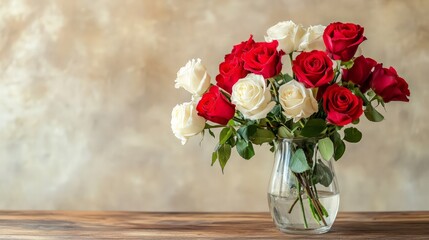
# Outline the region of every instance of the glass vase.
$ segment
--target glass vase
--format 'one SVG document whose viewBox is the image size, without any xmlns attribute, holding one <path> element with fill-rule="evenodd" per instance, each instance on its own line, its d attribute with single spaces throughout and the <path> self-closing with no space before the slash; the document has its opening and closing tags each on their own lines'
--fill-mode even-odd
<svg viewBox="0 0 429 240">
<path fill-rule="evenodd" d="M 302 139 L 282 139 L 277 141 L 275 153 L 275 160 L 268 191 L 268 200 L 271 215 L 276 226 L 279 230 L 286 233 L 301 234 L 321 234 L 329 231 L 335 220 L 339 206 L 339 190 L 333 165 L 334 160 L 323 161 L 318 149 L 318 139 L 312 138 L 304 138 Z M 304 153 L 309 169 L 299 173 L 293 172 L 290 167 L 293 155 L 298 149 L 302 149 Z"/>
</svg>

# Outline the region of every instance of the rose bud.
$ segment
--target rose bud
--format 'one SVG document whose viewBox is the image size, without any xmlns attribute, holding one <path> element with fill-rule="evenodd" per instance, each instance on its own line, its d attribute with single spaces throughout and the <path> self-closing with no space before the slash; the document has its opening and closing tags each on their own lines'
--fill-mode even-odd
<svg viewBox="0 0 429 240">
<path fill-rule="evenodd" d="M 401 101 L 408 102 L 409 100 L 410 93 L 407 82 L 403 78 L 399 77 L 396 71 L 393 67 L 387 68 L 383 68 L 382 64 L 378 64 L 375 68 L 370 81 L 370 87 L 373 89 L 375 93 L 382 97 L 384 102 L 387 103 L 391 101 Z"/>
<path fill-rule="evenodd" d="M 343 81 L 350 81 L 354 83 L 355 84 L 360 86 L 362 92 L 366 92 L 369 88 L 369 79 L 372 69 L 377 65 L 376 61 L 370 58 L 365 58 L 365 57 L 361 55 L 355 59 L 352 68 L 348 69 L 343 69 L 342 76 Z"/>
</svg>

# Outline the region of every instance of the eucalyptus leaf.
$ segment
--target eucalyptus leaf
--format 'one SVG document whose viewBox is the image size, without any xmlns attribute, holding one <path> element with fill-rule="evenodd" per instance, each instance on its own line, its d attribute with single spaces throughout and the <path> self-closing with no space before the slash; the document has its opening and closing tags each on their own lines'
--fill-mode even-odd
<svg viewBox="0 0 429 240">
<path fill-rule="evenodd" d="M 344 140 L 345 140 L 351 143 L 355 143 L 359 142 L 362 138 L 362 134 L 357 128 L 351 127 L 344 130 L 344 135 L 345 133 Z"/>
<path fill-rule="evenodd" d="M 305 137 L 315 137 L 321 134 L 326 128 L 326 121 L 322 119 L 310 119 L 304 126 L 304 127 L 301 131 L 301 135 Z"/>
<path fill-rule="evenodd" d="M 236 145 L 237 151 L 241 157 L 247 160 L 248 160 L 254 156 L 255 154 L 253 146 L 251 142 L 248 142 L 242 139 L 241 139 L 239 140 L 238 140 Z"/>
<path fill-rule="evenodd" d="M 304 152 L 303 149 L 299 148 L 294 152 L 290 161 L 289 166 L 292 171 L 296 173 L 301 173 L 306 171 L 310 169 L 310 166 L 309 166 Z"/>
<path fill-rule="evenodd" d="M 334 145 L 330 138 L 326 137 L 326 138 L 321 139 L 318 141 L 318 145 L 319 151 L 323 159 L 328 161 L 329 160 L 331 159 L 334 154 Z"/>
</svg>

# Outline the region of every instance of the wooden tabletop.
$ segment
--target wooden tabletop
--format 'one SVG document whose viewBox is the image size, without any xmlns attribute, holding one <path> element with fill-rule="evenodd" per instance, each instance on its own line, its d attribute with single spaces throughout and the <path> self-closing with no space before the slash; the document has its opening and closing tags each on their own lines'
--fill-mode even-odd
<svg viewBox="0 0 429 240">
<path fill-rule="evenodd" d="M 336 221 L 330 232 L 322 235 L 287 235 L 278 231 L 275 227 L 268 213 L 158 213 L 136 212 L 69 212 L 47 211 L 1 211 L 0 216 L 0 239 L 148 239 L 293 239 L 429 239 L 429 212 L 415 212 L 339 213 Z"/>
</svg>

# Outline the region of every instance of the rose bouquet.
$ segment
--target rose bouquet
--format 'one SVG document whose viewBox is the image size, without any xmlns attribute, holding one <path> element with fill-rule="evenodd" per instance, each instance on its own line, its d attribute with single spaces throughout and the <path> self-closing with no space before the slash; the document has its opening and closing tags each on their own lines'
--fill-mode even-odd
<svg viewBox="0 0 429 240">
<path fill-rule="evenodd" d="M 290 21 L 279 23 L 269 28 L 264 42 L 256 42 L 251 35 L 248 40 L 235 45 L 219 66 L 219 72 L 213 85 L 211 79 L 200 59 L 190 61 L 177 72 L 176 88 L 183 88 L 192 94 L 192 101 L 175 106 L 172 113 L 171 125 L 174 134 L 185 143 L 189 137 L 207 132 L 214 137 L 213 128 L 220 128 L 219 141 L 213 152 L 211 165 L 218 162 L 223 172 L 234 147 L 242 158 L 249 159 L 255 155 L 254 145 L 269 144 L 277 159 L 274 176 L 281 174 L 281 179 L 271 179 L 272 197 L 292 197 L 286 212 L 277 206 L 272 207 L 272 215 L 278 227 L 282 230 L 288 231 L 286 224 L 297 226 L 290 218 L 276 215 L 291 214 L 299 201 L 302 210 L 300 218 L 304 229 L 312 228 L 306 215 L 312 215 L 315 223 L 325 228 L 322 232 L 329 230 L 331 224 L 327 220 L 330 216 L 329 210 L 322 202 L 323 192 L 317 189 L 331 186 L 335 178 L 330 159 L 340 160 L 346 148 L 345 142 L 355 143 L 361 140 L 363 134 L 355 127 L 363 114 L 369 121 L 378 122 L 384 119 L 377 109 L 392 101 L 409 101 L 410 92 L 406 81 L 398 75 L 393 67 L 385 68 L 383 64 L 361 54 L 360 44 L 365 41 L 364 28 L 356 24 L 335 22 L 326 27 L 319 25 L 305 28 Z M 338 207 L 332 211 L 331 215 L 336 215 Z M 287 159 L 287 163 L 281 163 L 282 159 Z M 284 149 L 286 140 L 288 149 Z"/>
</svg>

